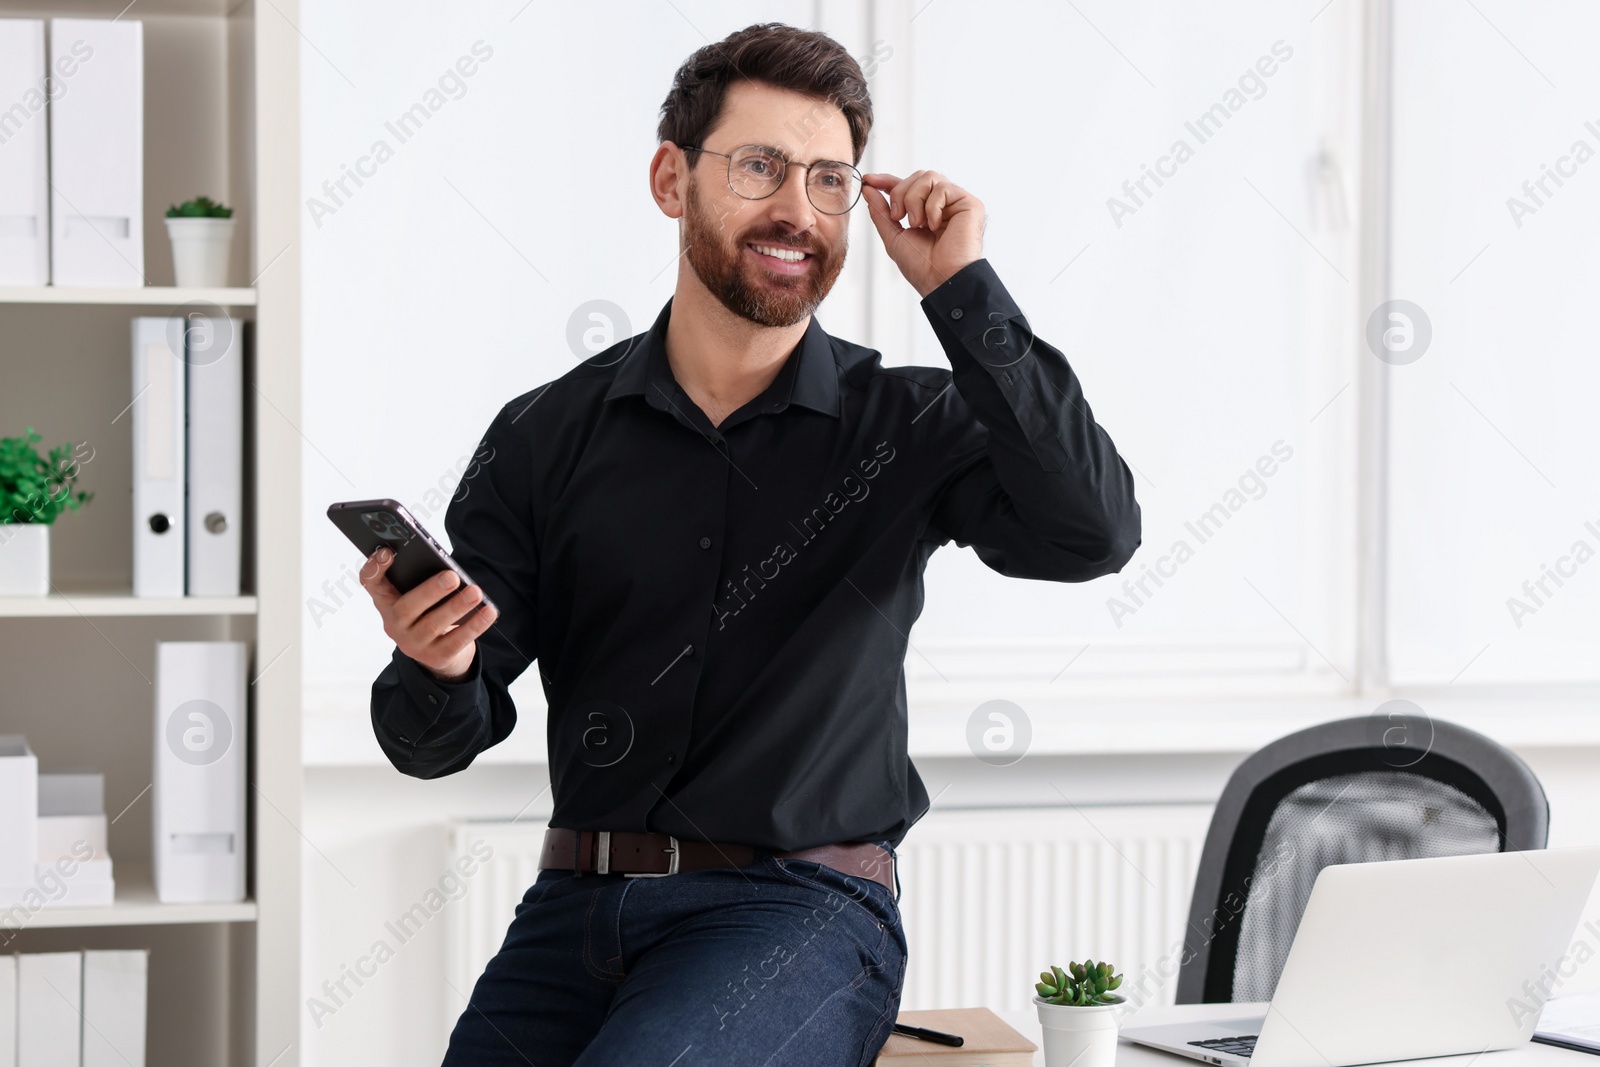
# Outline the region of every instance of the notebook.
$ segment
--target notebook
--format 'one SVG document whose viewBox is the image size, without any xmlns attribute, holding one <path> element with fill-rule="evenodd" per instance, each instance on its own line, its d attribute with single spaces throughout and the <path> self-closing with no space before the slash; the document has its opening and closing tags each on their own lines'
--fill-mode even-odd
<svg viewBox="0 0 1600 1067">
<path fill-rule="evenodd" d="M 985 1007 L 899 1012 L 897 1022 L 963 1036 L 966 1042 L 959 1048 L 892 1033 L 875 1060 L 875 1067 L 909 1067 L 914 1064 L 932 1064 L 938 1067 L 1033 1067 L 1037 1046 Z"/>
<path fill-rule="evenodd" d="M 1544 1004 L 1532 1040 L 1600 1055 L 1600 992 L 1553 998 Z"/>
</svg>

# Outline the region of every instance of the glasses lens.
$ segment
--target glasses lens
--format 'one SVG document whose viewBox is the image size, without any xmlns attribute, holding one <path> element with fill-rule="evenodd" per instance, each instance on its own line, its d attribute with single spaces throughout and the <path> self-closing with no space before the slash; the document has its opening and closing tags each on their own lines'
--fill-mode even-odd
<svg viewBox="0 0 1600 1067">
<path fill-rule="evenodd" d="M 861 191 L 861 178 L 853 168 L 841 163 L 818 163 L 809 169 L 808 193 L 812 203 L 820 211 L 831 214 L 844 214 L 854 205 Z"/>
<path fill-rule="evenodd" d="M 736 150 L 729 160 L 729 184 L 737 194 L 748 199 L 762 199 L 775 193 L 783 179 L 786 164 L 782 156 L 772 149 L 751 145 Z M 852 167 L 840 162 L 820 162 L 807 169 L 807 192 L 813 205 L 820 211 L 831 214 L 843 214 L 851 209 L 859 197 L 862 183 L 859 173 Z"/>
<path fill-rule="evenodd" d="M 749 199 L 760 199 L 772 194 L 782 179 L 784 168 L 783 160 L 774 153 L 756 146 L 747 146 L 736 151 L 729 160 L 729 183 L 737 194 Z"/>
</svg>

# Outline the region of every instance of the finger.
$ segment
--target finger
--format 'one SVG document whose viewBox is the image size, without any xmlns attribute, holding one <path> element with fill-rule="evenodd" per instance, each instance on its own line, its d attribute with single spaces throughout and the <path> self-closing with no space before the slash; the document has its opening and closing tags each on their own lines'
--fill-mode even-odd
<svg viewBox="0 0 1600 1067">
<path fill-rule="evenodd" d="M 365 559 L 360 571 L 361 579 L 364 585 L 369 579 L 374 579 L 384 576 L 393 559 L 393 550 L 385 546 L 380 546 Z"/>
<path fill-rule="evenodd" d="M 419 618 L 459 584 L 459 579 L 454 571 L 447 569 L 432 576 L 398 598 L 392 605 L 394 622 L 402 629 L 409 629 L 414 626 Z"/>
<path fill-rule="evenodd" d="M 453 658 L 475 643 L 497 619 L 497 614 L 492 607 L 485 606 L 471 618 L 440 638 L 433 650 L 447 660 Z"/>
<path fill-rule="evenodd" d="M 897 222 L 901 220 L 904 214 L 904 191 L 910 179 L 905 177 L 888 189 L 888 217 Z"/>
<path fill-rule="evenodd" d="M 906 201 L 908 224 L 914 227 L 932 229 L 928 216 L 928 201 L 937 188 L 945 180 L 937 172 L 923 171 L 907 190 Z"/>
<path fill-rule="evenodd" d="M 457 629 L 466 633 L 471 640 L 475 640 L 488 630 L 498 619 L 498 610 L 490 605 L 486 605 L 481 608 Z"/>
<path fill-rule="evenodd" d="M 888 217 L 892 220 L 896 220 L 900 217 L 896 212 L 897 201 L 895 195 L 897 190 L 902 190 L 909 179 L 900 177 L 889 173 L 876 172 L 863 175 L 863 184 L 886 194 Z"/>
<path fill-rule="evenodd" d="M 917 220 L 911 215 L 913 194 L 925 183 L 925 178 L 931 172 L 919 170 L 906 177 L 891 193 L 892 216 L 897 220 L 904 218 L 908 226 L 918 226 Z"/>
<path fill-rule="evenodd" d="M 890 217 L 888 199 L 885 193 L 877 189 L 868 189 L 863 191 L 863 196 L 867 201 L 869 208 L 869 215 L 874 226 L 887 248 L 892 248 L 894 244 L 905 232 L 904 228 Z"/>
<path fill-rule="evenodd" d="M 928 197 L 925 207 L 928 229 L 935 231 L 939 230 L 943 223 L 947 207 L 950 201 L 952 193 L 952 187 L 947 184 L 938 184 Z"/>
<path fill-rule="evenodd" d="M 482 601 L 482 589 L 475 585 L 468 585 L 437 605 L 419 619 L 413 628 L 413 637 L 425 644 L 430 644 L 447 633 L 474 607 Z"/>
<path fill-rule="evenodd" d="M 363 564 L 358 575 L 359 582 L 370 594 L 374 602 L 380 609 L 392 603 L 401 595 L 386 575 L 393 560 L 393 551 L 386 546 L 378 548 Z"/>
<path fill-rule="evenodd" d="M 922 172 L 918 172 L 916 177 L 909 181 L 902 194 L 902 200 L 907 226 L 911 228 L 922 227 L 923 210 L 927 192 L 927 183 Z"/>
</svg>

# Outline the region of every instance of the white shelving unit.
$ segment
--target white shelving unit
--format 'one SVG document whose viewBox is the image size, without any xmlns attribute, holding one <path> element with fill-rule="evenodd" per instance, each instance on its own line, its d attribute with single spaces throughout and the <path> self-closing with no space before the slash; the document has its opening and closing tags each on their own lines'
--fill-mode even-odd
<svg viewBox="0 0 1600 1067">
<path fill-rule="evenodd" d="M 51 531 L 52 595 L 0 599 L 0 732 L 27 734 L 44 771 L 103 770 L 117 895 L 111 907 L 40 909 L 0 926 L 0 952 L 106 947 L 151 949 L 147 1063 L 171 1067 L 292 1067 L 300 1062 L 301 693 L 300 688 L 300 269 L 298 0 L 139 0 L 0 0 L 0 18 L 119 18 L 143 21 L 145 42 L 145 287 L 137 288 L 0 287 L 0 436 L 35 427 L 48 447 L 67 441 L 94 445 L 79 486 L 96 494 L 80 511 L 63 514 Z M 239 332 L 246 373 L 244 595 L 224 598 L 135 598 L 131 592 L 131 452 L 129 319 L 208 304 L 251 326 Z M 249 894 L 237 904 L 176 905 L 156 901 L 149 866 L 155 642 L 193 639 L 244 640 L 252 649 L 249 692 Z M 228 288 L 174 287 L 165 207 L 202 192 L 230 204 L 237 220 Z"/>
<path fill-rule="evenodd" d="M 38 929 L 107 927 L 209 923 L 253 922 L 257 917 L 257 904 L 250 900 L 234 903 L 188 904 L 162 904 L 157 901 L 149 865 L 116 864 L 116 885 L 114 903 L 107 907 L 63 907 L 42 909 L 31 919 L 30 928 Z"/>
<path fill-rule="evenodd" d="M 116 592 L 63 592 L 41 597 L 0 597 L 0 618 L 97 617 L 254 615 L 259 608 L 256 596 L 223 597 L 139 598 L 125 590 Z"/>
<path fill-rule="evenodd" d="M 222 307 L 249 307 L 258 304 L 254 288 L 211 288 L 148 286 L 137 288 L 114 288 L 28 287 L 0 286 L 0 303 L 31 304 L 72 304 L 173 307 L 195 303 L 207 303 Z"/>
</svg>

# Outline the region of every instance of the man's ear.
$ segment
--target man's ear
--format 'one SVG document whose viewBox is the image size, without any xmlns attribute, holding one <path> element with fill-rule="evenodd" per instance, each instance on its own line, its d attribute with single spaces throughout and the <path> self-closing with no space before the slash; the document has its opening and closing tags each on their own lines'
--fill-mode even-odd
<svg viewBox="0 0 1600 1067">
<path fill-rule="evenodd" d="M 682 190 L 686 189 L 688 178 L 687 168 L 688 158 L 672 141 L 666 141 L 661 144 L 652 159 L 649 170 L 650 192 L 665 216 L 672 218 L 683 218 L 686 208 Z"/>
</svg>

